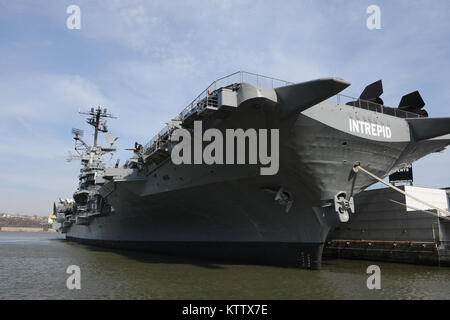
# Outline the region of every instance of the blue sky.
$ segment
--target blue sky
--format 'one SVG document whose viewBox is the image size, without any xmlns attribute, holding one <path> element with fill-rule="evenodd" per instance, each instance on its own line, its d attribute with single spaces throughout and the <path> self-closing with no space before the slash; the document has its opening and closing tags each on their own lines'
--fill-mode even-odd
<svg viewBox="0 0 450 320">
<path fill-rule="evenodd" d="M 450 1 L 292 1 L 226 0 L 186 1 L 174 0 L 42 1 L 0 0 L 0 212 L 46 215 L 50 213 L 53 201 L 59 197 L 70 198 L 77 184 L 79 162 L 66 163 L 65 158 L 72 148 L 71 127 L 88 128 L 76 111 L 103 104 L 120 119 L 109 121 L 112 133 L 120 136 L 117 146 L 122 150 L 133 145 L 135 141 L 145 142 L 215 79 L 239 70 L 246 70 L 296 82 L 331 76 L 343 78 L 353 84 L 343 93 L 357 97 L 366 84 L 383 78 L 385 105 L 397 106 L 402 95 L 418 89 L 426 102 L 430 117 L 449 116 L 450 86 L 448 75 L 450 68 L 450 25 L 448 21 Z M 450 150 L 425 157 L 414 165 L 415 182 L 422 186 L 445 187 L 450 185 Z M 371 3 L 381 7 L 381 30 L 370 30 L 366 28 L 367 8 Z M 81 30 L 68 30 L 66 8 L 73 3 L 81 8 Z M 118 157 L 125 161 L 129 153 L 120 150 Z"/>
</svg>

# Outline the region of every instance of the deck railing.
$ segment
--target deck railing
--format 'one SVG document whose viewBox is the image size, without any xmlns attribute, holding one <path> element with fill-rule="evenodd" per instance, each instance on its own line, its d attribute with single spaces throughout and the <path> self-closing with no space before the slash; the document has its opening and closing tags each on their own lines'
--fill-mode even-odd
<svg viewBox="0 0 450 320">
<path fill-rule="evenodd" d="M 252 84 L 258 87 L 275 88 L 282 86 L 288 85 L 293 83 L 288 81 L 253 73 L 243 71 L 239 71 L 224 77 L 218 79 L 213 82 L 192 101 L 189 105 L 185 107 L 175 119 L 178 120 L 183 120 L 184 116 L 188 114 L 197 108 L 198 103 L 203 100 L 208 98 L 209 93 L 213 92 L 220 88 L 235 84 L 247 83 Z"/>
<path fill-rule="evenodd" d="M 219 89 L 225 87 L 235 84 L 247 83 L 252 84 L 258 87 L 273 88 L 294 84 L 295 83 L 283 80 L 250 72 L 239 71 L 218 79 L 213 82 L 204 90 L 188 105 L 174 118 L 174 120 L 183 121 L 187 116 L 193 112 L 197 112 L 201 102 L 205 102 L 207 106 L 211 94 L 215 92 Z M 348 102 L 353 101 L 353 106 L 359 108 L 374 111 L 380 113 L 386 114 L 401 118 L 418 118 L 423 116 L 417 114 L 365 100 L 341 94 L 337 94 L 337 104 L 345 104 Z M 167 125 L 144 146 L 144 151 L 152 147 L 154 148 L 162 136 L 168 133 L 172 129 Z"/>
<path fill-rule="evenodd" d="M 218 79 L 213 82 L 203 91 L 188 105 L 173 119 L 175 120 L 182 121 L 188 115 L 193 112 L 196 112 L 200 102 L 205 101 L 207 106 L 210 94 L 221 88 L 236 84 L 247 83 L 252 84 L 258 87 L 273 88 L 289 85 L 295 83 L 271 77 L 249 72 L 239 71 Z M 169 126 L 167 125 L 144 146 L 144 151 L 156 144 L 160 138 L 162 136 L 170 130 Z"/>
<path fill-rule="evenodd" d="M 390 107 L 370 101 L 364 100 L 357 98 L 341 94 L 336 94 L 337 104 L 347 104 L 348 102 L 352 102 L 352 106 L 359 108 L 377 112 L 401 118 L 419 118 L 424 116 L 415 113 L 409 112 L 396 108 Z"/>
</svg>

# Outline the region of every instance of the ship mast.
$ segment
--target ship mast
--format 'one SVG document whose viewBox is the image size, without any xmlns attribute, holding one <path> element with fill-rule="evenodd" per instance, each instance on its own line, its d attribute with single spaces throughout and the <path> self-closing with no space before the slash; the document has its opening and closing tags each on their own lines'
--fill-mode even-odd
<svg viewBox="0 0 450 320">
<path fill-rule="evenodd" d="M 96 110 L 92 107 L 90 111 L 86 112 L 79 111 L 80 114 L 89 115 L 90 117 L 86 120 L 88 124 L 92 125 L 93 126 L 95 130 L 94 135 L 94 141 L 93 148 L 97 147 L 98 133 L 99 131 L 104 133 L 108 132 L 106 124 L 106 121 L 102 122 L 101 121 L 102 118 L 112 118 L 116 119 L 117 117 L 113 116 L 112 114 L 108 113 L 106 108 L 101 108 L 99 105 Z"/>
</svg>

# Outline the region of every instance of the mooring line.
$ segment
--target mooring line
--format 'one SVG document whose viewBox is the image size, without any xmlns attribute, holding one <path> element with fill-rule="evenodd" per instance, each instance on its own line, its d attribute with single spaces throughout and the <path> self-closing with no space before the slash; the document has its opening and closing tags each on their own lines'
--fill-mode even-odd
<svg viewBox="0 0 450 320">
<path fill-rule="evenodd" d="M 417 201 L 418 202 L 423 204 L 433 209 L 437 210 L 438 214 L 440 213 L 442 214 L 438 217 L 441 217 L 445 219 L 449 219 L 446 217 L 450 216 L 450 212 L 441 208 L 437 207 L 410 194 L 404 191 L 385 181 L 374 174 L 363 168 L 360 164 L 356 164 L 353 168 L 353 170 L 356 174 L 359 170 L 363 172 L 387 186 L 400 193 Z M 432 212 L 421 210 L 419 210 L 427 213 L 431 213 Z"/>
</svg>

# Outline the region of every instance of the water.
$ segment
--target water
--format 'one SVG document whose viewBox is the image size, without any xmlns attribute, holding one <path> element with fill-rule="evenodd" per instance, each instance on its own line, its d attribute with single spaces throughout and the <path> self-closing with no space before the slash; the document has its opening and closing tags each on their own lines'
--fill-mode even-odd
<svg viewBox="0 0 450 320">
<path fill-rule="evenodd" d="M 280 267 L 228 264 L 196 259 L 186 259 L 141 253 L 132 253 L 125 251 L 114 251 L 67 242 L 60 234 L 8 232 L 0 232 L 0 299 L 450 299 L 450 268 L 445 268 L 378 262 L 343 260 L 325 260 L 322 270 L 316 271 Z M 365 269 L 372 264 L 380 265 L 381 271 L 381 290 L 368 290 L 366 284 L 368 276 Z M 69 276 L 66 272 L 68 265 L 78 265 L 81 270 L 81 290 L 67 290 L 66 281 Z"/>
</svg>

